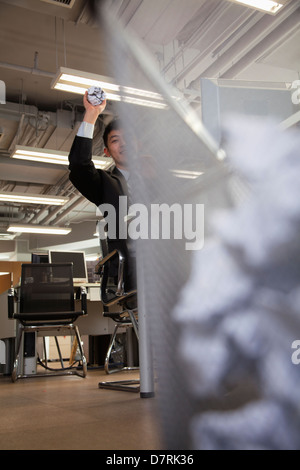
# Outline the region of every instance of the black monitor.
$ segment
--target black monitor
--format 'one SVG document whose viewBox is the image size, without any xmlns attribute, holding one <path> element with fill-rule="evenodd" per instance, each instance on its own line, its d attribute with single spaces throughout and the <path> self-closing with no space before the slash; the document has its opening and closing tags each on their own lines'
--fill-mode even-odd
<svg viewBox="0 0 300 470">
<path fill-rule="evenodd" d="M 31 254 L 31 263 L 49 263 L 49 257 L 47 252 L 40 253 L 36 252 Z"/>
<path fill-rule="evenodd" d="M 52 263 L 69 263 L 69 262 L 73 263 L 73 279 L 74 283 L 87 283 L 88 281 L 87 270 L 86 266 L 85 253 L 80 251 L 69 252 L 63 251 L 55 251 L 49 250 L 49 262 Z"/>
</svg>

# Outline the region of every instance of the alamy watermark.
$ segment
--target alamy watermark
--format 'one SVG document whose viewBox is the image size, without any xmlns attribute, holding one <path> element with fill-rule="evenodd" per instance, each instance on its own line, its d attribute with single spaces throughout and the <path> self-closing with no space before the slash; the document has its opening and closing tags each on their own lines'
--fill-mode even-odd
<svg viewBox="0 0 300 470">
<path fill-rule="evenodd" d="M 291 357 L 292 363 L 296 365 L 300 364 L 300 340 L 294 340 L 292 343 L 291 348 L 295 350 L 292 354 Z"/>
<path fill-rule="evenodd" d="M 173 203 L 171 206 L 165 203 L 157 204 L 150 204 L 149 208 L 145 204 L 137 203 L 127 206 L 127 196 L 119 196 L 119 210 L 117 215 L 115 207 L 110 204 L 101 204 L 98 208 L 99 213 L 105 217 L 105 224 L 98 224 L 99 238 L 104 239 L 107 235 L 109 239 L 129 239 L 133 240 L 144 239 L 158 240 L 159 239 L 168 240 L 172 239 L 185 240 L 185 250 L 199 250 L 203 248 L 204 244 L 204 204 L 185 204 Z"/>
<path fill-rule="evenodd" d="M 300 104 L 300 80 L 294 80 L 291 87 L 294 91 L 295 90 L 292 94 L 291 99 L 292 99 L 292 103 L 296 105 L 299 104 Z"/>
</svg>

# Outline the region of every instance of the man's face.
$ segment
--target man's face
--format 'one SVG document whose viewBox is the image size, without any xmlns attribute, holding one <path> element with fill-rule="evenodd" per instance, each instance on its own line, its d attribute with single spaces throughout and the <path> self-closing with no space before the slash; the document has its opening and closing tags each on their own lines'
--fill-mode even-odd
<svg viewBox="0 0 300 470">
<path fill-rule="evenodd" d="M 123 169 L 127 169 L 127 148 L 124 136 L 124 133 L 122 129 L 117 129 L 111 131 L 108 135 L 107 146 L 104 150 L 105 154 L 113 158 L 117 167 Z"/>
</svg>

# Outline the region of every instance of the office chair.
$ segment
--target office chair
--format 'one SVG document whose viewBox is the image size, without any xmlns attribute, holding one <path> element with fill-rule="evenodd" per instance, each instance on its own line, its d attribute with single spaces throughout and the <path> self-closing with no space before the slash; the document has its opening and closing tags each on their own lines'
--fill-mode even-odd
<svg viewBox="0 0 300 470">
<path fill-rule="evenodd" d="M 75 311 L 75 305 L 73 279 L 73 267 L 72 263 L 51 264 L 45 263 L 31 264 L 22 264 L 21 271 L 21 284 L 19 290 L 10 289 L 8 296 L 8 318 L 18 320 L 18 328 L 16 352 L 12 374 L 13 383 L 19 378 L 55 375 L 77 375 L 85 378 L 87 371 L 87 365 L 78 328 L 74 323 L 78 317 L 87 314 L 86 289 L 81 287 L 80 297 L 81 301 L 81 310 Z M 34 333 L 34 339 L 39 333 L 43 338 L 44 343 L 45 365 L 41 360 L 40 363 L 47 372 L 35 374 L 24 371 L 24 365 L 20 363 L 20 357 L 21 345 L 27 343 L 30 333 Z M 67 332 L 76 338 L 80 359 L 82 372 L 78 372 L 79 368 L 72 364 L 68 367 L 64 367 L 57 339 L 59 335 L 65 336 Z M 45 336 L 54 336 L 58 350 L 61 364 L 61 368 L 53 369 L 48 367 L 45 343 Z M 14 310 L 16 299 L 19 307 L 16 314 Z M 34 352 L 35 350 L 35 339 L 34 341 Z"/>
<path fill-rule="evenodd" d="M 100 237 L 101 248 L 103 257 L 95 268 L 96 273 L 100 275 L 101 300 L 103 307 L 103 315 L 112 319 L 115 323 L 114 331 L 111 336 L 105 359 L 104 368 L 107 374 L 120 371 L 138 369 L 137 367 L 114 367 L 110 366 L 110 361 L 112 350 L 116 340 L 117 333 L 120 328 L 133 328 L 137 339 L 139 341 L 137 310 L 137 293 L 136 289 L 130 289 L 127 293 L 125 290 L 125 263 L 127 261 L 121 251 L 116 249 L 110 252 L 106 238 Z M 100 382 L 98 387 L 114 390 L 140 392 L 139 380 L 123 380 L 112 382 Z M 111 263 L 114 263 L 117 268 L 117 279 L 111 277 Z M 117 307 L 118 312 L 109 310 L 112 306 Z"/>
</svg>

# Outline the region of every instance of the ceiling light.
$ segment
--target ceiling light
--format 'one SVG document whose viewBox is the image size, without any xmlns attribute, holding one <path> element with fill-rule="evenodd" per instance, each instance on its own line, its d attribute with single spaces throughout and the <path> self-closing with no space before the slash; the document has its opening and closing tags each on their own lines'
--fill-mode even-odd
<svg viewBox="0 0 300 470">
<path fill-rule="evenodd" d="M 21 203 L 37 204 L 54 205 L 63 205 L 69 201 L 69 198 L 56 196 L 39 195 L 33 196 L 35 195 L 26 194 L 11 192 L 0 192 L 0 201 L 14 202 Z"/>
<path fill-rule="evenodd" d="M 60 67 L 51 84 L 51 88 L 55 89 L 83 95 L 88 88 L 92 86 L 100 87 L 105 91 L 107 100 L 121 101 L 138 105 L 162 109 L 166 108 L 167 106 L 164 102 L 162 96 L 158 93 L 126 86 L 122 86 L 115 84 L 111 78 L 82 71 Z"/>
<path fill-rule="evenodd" d="M 178 170 L 174 169 L 170 171 L 174 174 L 174 176 L 181 178 L 194 179 L 195 179 L 202 175 L 204 173 L 199 171 L 182 170 Z"/>
<path fill-rule="evenodd" d="M 24 225 L 18 224 L 10 224 L 8 228 L 7 229 L 8 232 L 25 233 L 33 233 L 48 234 L 65 235 L 71 232 L 72 229 L 68 227 L 45 226 L 33 225 L 28 224 Z"/>
<path fill-rule="evenodd" d="M 0 272 L 0 276 L 3 275 L 8 275 L 11 273 L 9 272 Z"/>
<path fill-rule="evenodd" d="M 247 6 L 248 7 L 256 9 L 267 13 L 274 14 L 278 13 L 279 10 L 283 7 L 286 2 L 286 0 L 281 0 L 280 2 L 271 0 L 229 0 L 229 1 Z"/>
<path fill-rule="evenodd" d="M 69 153 L 67 152 L 36 148 L 34 147 L 21 146 L 17 145 L 14 150 L 10 157 L 17 159 L 47 163 L 62 165 L 69 165 L 68 157 Z M 104 170 L 109 168 L 113 163 L 113 158 L 96 156 L 92 156 L 92 159 L 96 168 L 102 169 Z"/>
</svg>

